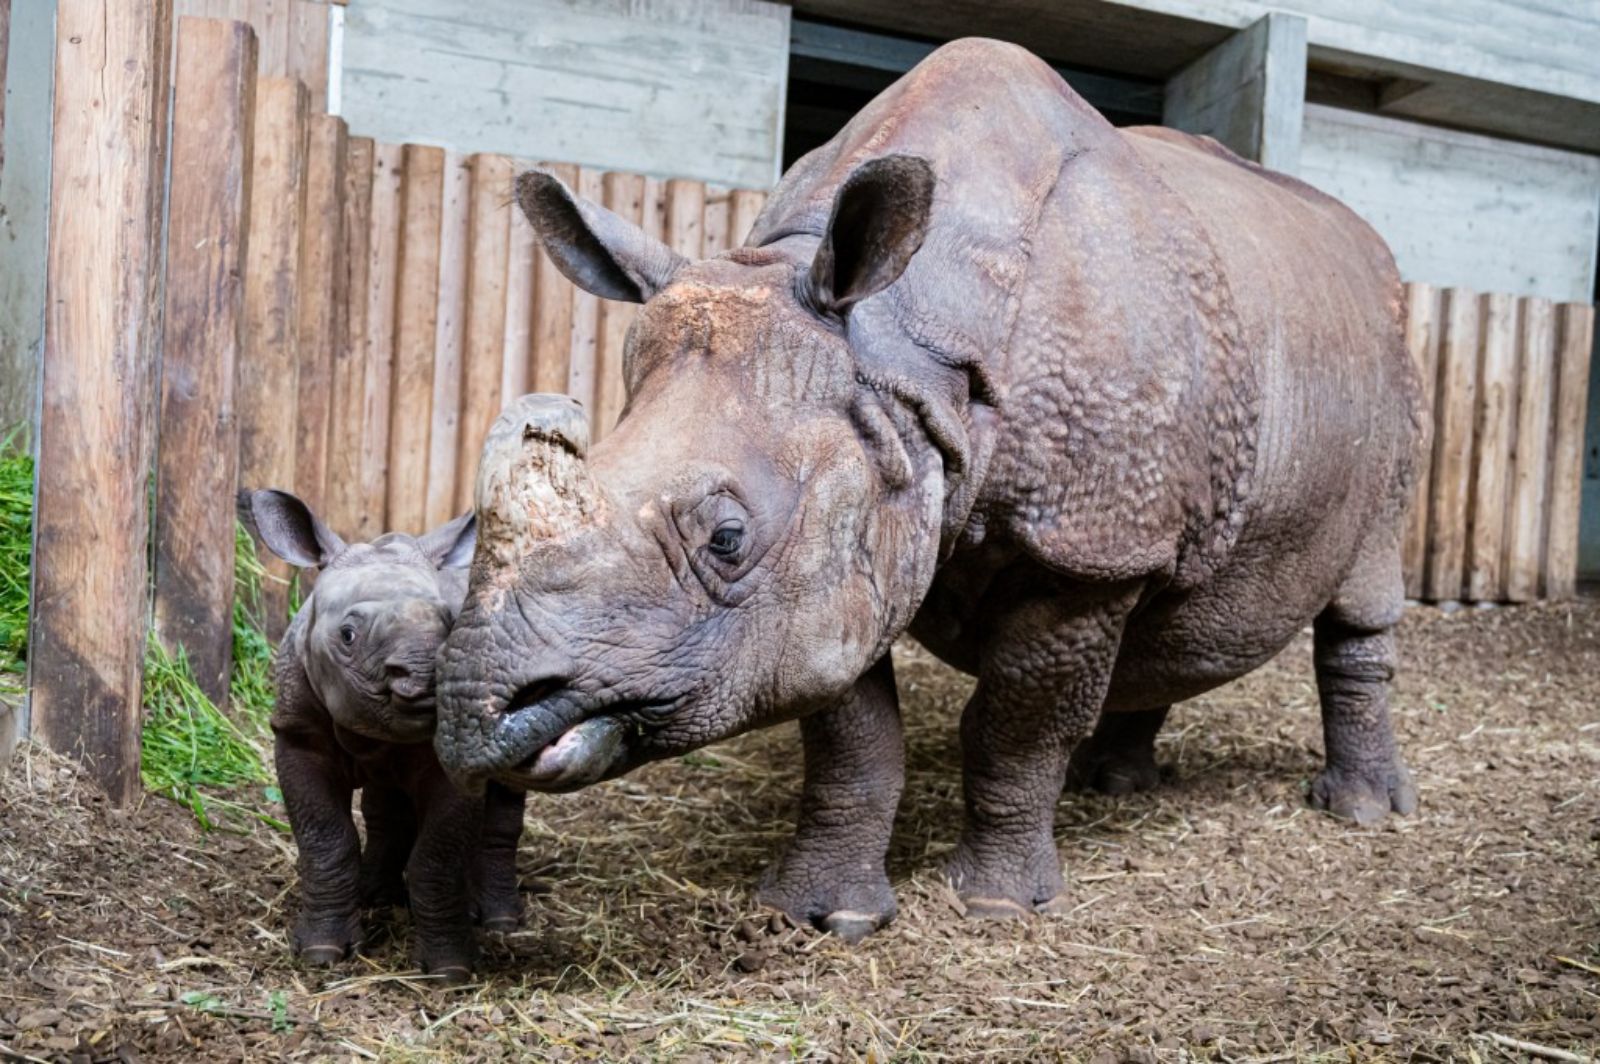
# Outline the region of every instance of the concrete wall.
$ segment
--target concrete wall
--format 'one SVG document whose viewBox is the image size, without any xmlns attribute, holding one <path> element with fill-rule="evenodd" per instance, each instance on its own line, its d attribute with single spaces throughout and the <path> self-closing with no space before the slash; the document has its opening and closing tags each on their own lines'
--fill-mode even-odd
<svg viewBox="0 0 1600 1064">
<path fill-rule="evenodd" d="M 779 164 L 789 31 L 789 8 L 759 0 L 352 0 L 345 14 L 339 101 L 352 133 L 394 142 L 422 142 L 467 151 L 480 150 L 742 186 L 765 187 L 775 180 Z"/>
<path fill-rule="evenodd" d="M 1299 176 L 1350 205 L 1386 238 L 1406 279 L 1499 292 L 1540 295 L 1562 301 L 1588 301 L 1593 298 L 1600 217 L 1600 157 L 1524 145 L 1385 117 L 1307 104 Z"/>
<path fill-rule="evenodd" d="M 38 372 L 43 329 L 55 0 L 24 0 L 12 3 L 5 85 L 4 162 L 0 175 L 0 436 L 18 424 L 32 421 L 38 397 Z"/>
</svg>

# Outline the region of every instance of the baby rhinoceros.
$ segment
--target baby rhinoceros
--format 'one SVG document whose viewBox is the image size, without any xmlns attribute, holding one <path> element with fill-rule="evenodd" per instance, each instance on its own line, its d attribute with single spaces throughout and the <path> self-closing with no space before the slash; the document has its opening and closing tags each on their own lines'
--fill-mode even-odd
<svg viewBox="0 0 1600 1064">
<path fill-rule="evenodd" d="M 273 489 L 241 493 L 240 504 L 269 550 L 295 566 L 321 570 L 315 585 L 286 631 L 275 660 L 276 701 L 272 717 L 276 768 L 299 853 L 302 907 L 291 937 L 295 951 L 309 965 L 330 965 L 343 959 L 358 939 L 361 907 L 410 903 L 423 970 L 455 982 L 469 976 L 474 956 L 473 914 L 491 930 L 510 930 L 521 917 L 514 860 L 522 824 L 523 794 L 492 786 L 480 798 L 463 795 L 449 783 L 434 754 L 434 658 L 461 606 L 477 528 L 470 512 L 420 537 L 388 532 L 369 543 L 347 544 L 294 495 Z M 352 816 L 352 795 L 358 788 L 367 831 L 363 853 Z"/>
</svg>

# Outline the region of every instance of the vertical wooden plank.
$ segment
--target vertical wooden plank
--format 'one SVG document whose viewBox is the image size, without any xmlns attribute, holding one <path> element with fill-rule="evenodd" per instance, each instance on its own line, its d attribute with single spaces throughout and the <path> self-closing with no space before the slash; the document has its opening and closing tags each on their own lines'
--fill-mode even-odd
<svg viewBox="0 0 1600 1064">
<path fill-rule="evenodd" d="M 240 431 L 239 485 L 252 489 L 292 486 L 295 472 L 299 274 L 302 222 L 305 205 L 305 155 L 309 106 L 304 88 L 295 80 L 263 77 L 257 84 L 251 206 L 245 277 L 245 338 L 237 373 L 236 402 Z M 288 565 L 265 556 L 268 578 L 263 585 L 262 606 L 267 633 L 275 640 L 287 624 Z"/>
<path fill-rule="evenodd" d="M 599 309 L 599 326 L 596 356 L 596 396 L 591 422 L 591 430 L 596 441 L 610 431 L 620 415 L 626 400 L 623 358 L 627 331 L 637 314 L 637 305 L 602 299 Z M 613 172 L 605 175 L 603 185 L 603 203 L 610 210 L 627 221 L 643 225 L 646 180 L 638 175 Z"/>
<path fill-rule="evenodd" d="M 349 138 L 343 180 L 341 316 L 336 326 L 325 492 L 325 521 L 347 540 L 359 536 L 363 502 L 362 450 L 368 430 L 366 399 L 367 314 L 369 309 L 370 235 L 375 145 L 371 138 Z"/>
<path fill-rule="evenodd" d="M 463 351 L 460 436 L 456 454 L 455 511 L 464 512 L 473 506 L 477 463 L 484 439 L 500 409 L 504 362 L 511 227 L 509 214 L 516 209 L 506 202 L 515 174 L 510 158 L 486 153 L 470 157 L 470 193 L 465 324 Z"/>
<path fill-rule="evenodd" d="M 434 349 L 437 339 L 441 220 L 443 209 L 446 157 L 444 149 L 405 144 L 401 196 L 401 240 L 396 309 L 389 448 L 388 519 L 392 529 L 417 535 L 425 528 L 433 393 Z"/>
<path fill-rule="evenodd" d="M 542 257 L 533 228 L 515 204 L 511 186 L 507 187 L 501 195 L 508 204 L 509 245 L 506 281 L 506 303 L 501 393 L 502 403 L 529 392 L 532 386 L 534 291 L 538 262 Z M 512 169 L 519 172 L 525 167 L 513 160 Z"/>
<path fill-rule="evenodd" d="M 1480 335 L 1467 570 L 1467 597 L 1476 601 L 1496 601 L 1504 596 L 1503 556 L 1512 440 L 1515 429 L 1516 377 L 1516 300 L 1504 294 L 1483 295 L 1480 308 L 1482 326 Z"/>
<path fill-rule="evenodd" d="M 425 527 L 435 527 L 456 516 L 456 472 L 458 457 L 467 271 L 470 177 L 466 159 L 455 153 L 446 156 L 441 221 L 437 314 Z"/>
<path fill-rule="evenodd" d="M 732 247 L 732 192 L 723 186 L 707 185 L 705 193 L 703 249 L 705 257 L 713 257 Z"/>
<path fill-rule="evenodd" d="M 532 359 L 528 376 L 533 392 L 566 392 L 570 374 L 570 351 L 574 289 L 542 250 L 537 254 L 534 283 L 532 333 Z M 577 167 L 565 164 L 540 164 L 572 188 L 577 186 Z"/>
<path fill-rule="evenodd" d="M 1546 499 L 1549 474 L 1550 438 L 1553 411 L 1555 335 L 1553 306 L 1549 300 L 1525 297 L 1522 302 L 1519 338 L 1521 373 L 1519 386 L 1513 491 L 1506 546 L 1506 596 L 1512 602 L 1526 602 L 1537 598 L 1544 540 Z"/>
<path fill-rule="evenodd" d="M 747 189 L 735 189 L 732 194 L 731 239 L 733 247 L 743 246 L 755 222 L 766 202 L 766 192 Z"/>
<path fill-rule="evenodd" d="M 298 78 L 307 85 L 313 113 L 326 112 L 328 98 L 329 14 L 326 0 L 288 0 L 288 52 L 286 59 L 288 75 Z"/>
<path fill-rule="evenodd" d="M 78 759 L 117 804 L 127 804 L 139 792 L 139 733 L 143 659 L 148 620 L 148 547 L 153 389 L 160 311 L 160 266 L 171 33 L 171 0 L 126 4 L 102 0 L 60 0 L 57 6 L 45 336 L 35 526 L 33 611 L 29 655 L 33 732 L 54 749 Z"/>
<path fill-rule="evenodd" d="M 1440 300 L 1438 292 L 1432 285 L 1410 282 L 1405 287 L 1407 308 L 1406 345 L 1419 371 L 1423 408 L 1429 412 L 1423 438 L 1418 445 L 1417 468 L 1402 546 L 1402 564 L 1407 598 L 1417 599 L 1423 594 L 1430 501 L 1440 325 Z"/>
<path fill-rule="evenodd" d="M 1537 598 L 1548 476 L 1550 409 L 1554 394 L 1554 316 L 1546 301 L 1524 299 L 1519 302 L 1520 317 L 1518 331 L 1519 387 L 1516 436 L 1512 472 L 1512 496 L 1507 513 L 1506 548 L 1507 596 L 1510 601 L 1525 602 Z"/>
<path fill-rule="evenodd" d="M 569 351 L 568 379 L 564 391 L 580 401 L 592 420 L 596 400 L 596 372 L 600 306 L 600 298 L 573 286 L 572 321 Z M 598 204 L 603 201 L 603 172 L 583 167 L 579 172 L 576 190 L 580 196 Z"/>
<path fill-rule="evenodd" d="M 328 463 L 329 422 L 332 406 L 335 351 L 340 346 L 339 329 L 347 296 L 343 256 L 344 173 L 347 153 L 347 132 L 343 119 L 319 113 L 310 119 L 306 160 L 306 211 L 303 223 L 298 305 L 299 310 L 296 451 L 294 490 L 319 515 L 325 508 L 325 476 Z"/>
<path fill-rule="evenodd" d="M 1479 324 L 1477 294 L 1463 289 L 1446 289 L 1443 294 L 1443 321 L 1437 399 L 1425 595 L 1435 601 L 1458 600 L 1464 592 L 1464 570 L 1475 403 Z"/>
<path fill-rule="evenodd" d="M 704 237 L 705 185 L 699 182 L 681 179 L 671 179 L 666 186 L 666 239 L 669 246 L 691 260 L 704 258 Z"/>
<path fill-rule="evenodd" d="M 248 4 L 248 19 L 254 27 L 259 41 L 259 70 L 262 75 L 273 77 L 291 77 L 290 63 L 292 24 L 291 0 L 245 0 Z"/>
<path fill-rule="evenodd" d="M 368 540 L 390 528 L 388 509 L 390 422 L 396 317 L 399 283 L 403 150 L 399 145 L 379 144 L 375 145 L 371 215 L 368 243 L 369 254 L 364 379 L 365 396 L 361 468 L 363 506 L 357 536 Z"/>
<path fill-rule="evenodd" d="M 1567 600 L 1576 596 L 1582 471 L 1585 440 L 1585 424 L 1594 333 L 1595 307 L 1587 304 L 1564 304 L 1558 308 L 1558 341 L 1554 435 L 1550 466 L 1548 529 L 1545 557 L 1544 595 L 1550 600 Z"/>
<path fill-rule="evenodd" d="M 218 705 L 226 704 L 231 663 L 235 506 L 239 441 L 234 405 L 235 370 L 243 339 L 244 297 L 242 288 L 248 232 L 256 70 L 256 41 L 248 25 L 236 22 L 182 18 L 177 32 L 172 127 L 170 198 L 184 208 L 170 213 L 167 247 L 156 514 L 154 629 L 168 649 L 184 648 L 200 689 Z"/>
</svg>

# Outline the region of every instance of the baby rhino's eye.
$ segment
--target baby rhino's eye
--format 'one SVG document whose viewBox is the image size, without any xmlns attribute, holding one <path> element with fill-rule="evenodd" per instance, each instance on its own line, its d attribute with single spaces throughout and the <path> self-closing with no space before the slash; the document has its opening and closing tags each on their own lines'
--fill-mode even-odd
<svg viewBox="0 0 1600 1064">
<path fill-rule="evenodd" d="M 341 626 L 339 630 L 339 639 L 344 646 L 348 647 L 354 644 L 356 636 L 356 631 L 353 625 L 347 623 Z"/>
</svg>

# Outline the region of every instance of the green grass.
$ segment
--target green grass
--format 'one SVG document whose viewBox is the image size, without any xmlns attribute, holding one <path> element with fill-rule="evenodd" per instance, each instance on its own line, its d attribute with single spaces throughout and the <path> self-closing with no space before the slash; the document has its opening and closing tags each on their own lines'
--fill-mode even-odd
<svg viewBox="0 0 1600 1064">
<path fill-rule="evenodd" d="M 207 830 L 236 817 L 251 817 L 281 828 L 285 827 L 272 811 L 281 798 L 274 786 L 267 749 L 273 695 L 271 668 L 273 649 L 257 621 L 264 571 L 247 530 L 236 526 L 235 599 L 232 625 L 234 665 L 230 685 L 230 708 L 226 714 L 201 691 L 181 647 L 171 653 L 152 636 L 147 643 L 144 689 L 144 720 L 141 732 L 141 779 L 148 790 L 188 806 Z M 0 438 L 0 695 L 21 693 L 24 684 L 30 587 L 30 561 L 33 500 L 33 464 L 18 429 Z"/>
<path fill-rule="evenodd" d="M 33 462 L 21 440 L 21 431 L 14 430 L 0 440 L 0 695 L 20 692 L 23 686 L 28 617 L 33 484 Z"/>
<path fill-rule="evenodd" d="M 273 783 L 267 751 L 268 724 L 273 698 L 271 675 L 272 646 L 256 621 L 264 571 L 249 535 L 241 525 L 236 530 L 235 595 L 233 619 L 233 670 L 230 682 L 230 714 L 223 713 L 199 688 L 182 649 L 170 654 L 152 634 L 147 646 L 144 697 L 145 717 L 141 735 L 141 775 L 145 788 L 189 807 L 200 824 L 208 830 L 235 816 L 252 817 L 283 830 L 287 826 L 268 810 L 282 799 Z"/>
</svg>

